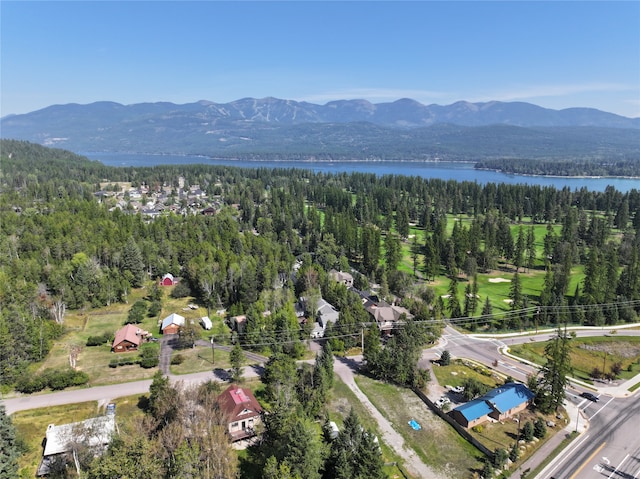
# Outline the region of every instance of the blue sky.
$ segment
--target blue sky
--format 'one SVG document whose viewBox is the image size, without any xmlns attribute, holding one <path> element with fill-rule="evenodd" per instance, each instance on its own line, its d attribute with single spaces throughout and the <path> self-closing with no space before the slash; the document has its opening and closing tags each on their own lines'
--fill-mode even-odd
<svg viewBox="0 0 640 479">
<path fill-rule="evenodd" d="M 203 99 L 222 103 L 246 97 L 274 97 L 323 104 L 331 100 L 363 98 L 376 103 L 411 98 L 425 104 L 448 104 L 458 101 L 526 101 L 550 108 L 591 107 L 631 117 L 640 117 L 640 2 L 580 1 L 550 2 L 488 1 L 332 2 L 290 1 L 286 2 L 146 1 L 14 2 L 0 1 L 0 115 L 27 113 L 53 104 L 80 103 L 107 100 L 125 104 L 161 101 L 188 103 Z"/>
</svg>

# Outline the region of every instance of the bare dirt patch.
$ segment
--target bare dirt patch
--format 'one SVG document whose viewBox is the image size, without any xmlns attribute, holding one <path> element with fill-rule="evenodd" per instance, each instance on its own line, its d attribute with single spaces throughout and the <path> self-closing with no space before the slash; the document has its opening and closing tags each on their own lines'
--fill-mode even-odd
<svg viewBox="0 0 640 479">
<path fill-rule="evenodd" d="M 609 355 L 625 358 L 634 358 L 640 356 L 640 345 L 622 341 L 623 342 L 600 343 L 580 344 L 579 348 L 590 351 L 603 352 Z"/>
</svg>

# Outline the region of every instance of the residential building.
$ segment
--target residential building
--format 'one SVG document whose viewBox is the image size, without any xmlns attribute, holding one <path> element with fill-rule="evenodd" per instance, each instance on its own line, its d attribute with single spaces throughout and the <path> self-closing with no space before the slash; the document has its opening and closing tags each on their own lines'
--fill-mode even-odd
<svg viewBox="0 0 640 479">
<path fill-rule="evenodd" d="M 256 435 L 256 427 L 262 423 L 262 416 L 263 410 L 250 390 L 246 388 L 242 388 L 236 384 L 232 384 L 218 397 L 217 401 L 221 411 L 226 419 L 228 426 L 228 434 L 233 442 L 252 437 Z"/>
<path fill-rule="evenodd" d="M 118 353 L 122 352 L 137 351 L 141 343 L 150 335 L 148 332 L 141 329 L 136 324 L 127 324 L 116 332 L 114 340 L 112 344 L 112 351 Z"/>
<path fill-rule="evenodd" d="M 490 420 L 500 421 L 510 417 L 527 408 L 535 396 L 525 385 L 519 383 L 511 382 L 493 389 L 484 395 L 455 408 L 448 413 L 460 424 L 465 427 L 470 428 L 474 426 Z"/>
<path fill-rule="evenodd" d="M 173 313 L 167 317 L 163 320 L 161 324 L 161 328 L 162 334 L 177 334 L 179 330 L 185 323 L 185 318 L 177 313 Z"/>
</svg>

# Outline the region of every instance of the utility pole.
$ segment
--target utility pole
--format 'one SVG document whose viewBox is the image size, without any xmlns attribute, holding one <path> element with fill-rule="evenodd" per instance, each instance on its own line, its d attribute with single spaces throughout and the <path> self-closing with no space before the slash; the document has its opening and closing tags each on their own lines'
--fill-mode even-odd
<svg viewBox="0 0 640 479">
<path fill-rule="evenodd" d="M 215 369 L 216 361 L 216 351 L 213 346 L 213 336 L 211 336 L 211 365 L 212 363 Z"/>
</svg>

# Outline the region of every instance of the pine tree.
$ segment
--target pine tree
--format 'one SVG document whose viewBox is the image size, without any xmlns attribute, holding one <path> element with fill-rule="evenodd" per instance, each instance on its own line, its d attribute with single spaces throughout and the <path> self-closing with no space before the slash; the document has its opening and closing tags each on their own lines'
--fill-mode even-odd
<svg viewBox="0 0 640 479">
<path fill-rule="evenodd" d="M 12 423 L 11 419 L 6 413 L 5 406 L 0 403 L 0 479 L 12 479 L 18 476 L 18 465 L 17 460 L 20 455 L 20 451 L 16 439 L 16 430 Z"/>
<path fill-rule="evenodd" d="M 571 357 L 570 359 L 571 346 L 570 337 L 565 330 L 558 329 L 557 336 L 548 343 L 545 348 L 545 354 L 547 361 L 543 371 L 543 379 L 539 396 L 540 400 L 539 402 L 541 409 L 545 412 L 550 412 L 558 409 L 564 402 L 565 389 L 568 384 L 568 376 L 571 371 Z"/>
<path fill-rule="evenodd" d="M 242 377 L 242 362 L 244 358 L 244 354 L 239 342 L 236 342 L 229 355 L 229 358 L 231 366 L 231 374 L 234 381 L 240 381 Z"/>
<path fill-rule="evenodd" d="M 523 297 L 522 292 L 522 288 L 519 275 L 517 270 L 512 279 L 509 296 L 511 300 L 511 311 L 517 310 L 522 308 Z"/>
<path fill-rule="evenodd" d="M 453 277 L 451 280 L 448 291 L 449 296 L 448 301 L 448 307 L 450 318 L 457 318 L 462 317 L 462 312 L 459 301 L 458 296 L 458 282 L 456 277 Z"/>
<path fill-rule="evenodd" d="M 124 272 L 129 272 L 130 276 L 129 277 L 131 286 L 136 288 L 142 286 L 144 280 L 145 268 L 141 252 L 133 237 L 130 236 L 124 248 L 123 255 L 123 268 Z"/>
</svg>

